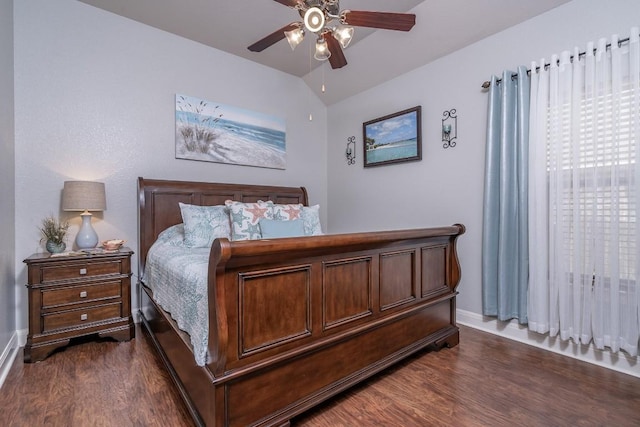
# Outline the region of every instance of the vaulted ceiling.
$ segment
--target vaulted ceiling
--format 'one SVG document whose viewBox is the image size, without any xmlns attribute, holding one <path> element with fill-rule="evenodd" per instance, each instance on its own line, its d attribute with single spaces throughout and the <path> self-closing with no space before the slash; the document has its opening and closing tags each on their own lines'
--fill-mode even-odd
<svg viewBox="0 0 640 427">
<path fill-rule="evenodd" d="M 292 51 L 285 39 L 261 52 L 251 52 L 246 47 L 276 30 L 301 18 L 296 11 L 274 0 L 79 0 L 86 3 L 122 16 L 198 42 L 305 79 L 309 85 L 327 105 L 332 104 L 434 60 L 445 55 L 569 1 L 563 0 L 340 0 L 340 9 L 411 13 L 416 14 L 416 26 L 409 32 L 371 29 L 356 27 L 353 41 L 344 53 L 349 64 L 343 68 L 332 70 L 326 61 L 321 63 L 311 58 L 313 42 L 311 37 Z M 322 94 L 315 81 L 320 73 L 330 90 Z"/>
</svg>

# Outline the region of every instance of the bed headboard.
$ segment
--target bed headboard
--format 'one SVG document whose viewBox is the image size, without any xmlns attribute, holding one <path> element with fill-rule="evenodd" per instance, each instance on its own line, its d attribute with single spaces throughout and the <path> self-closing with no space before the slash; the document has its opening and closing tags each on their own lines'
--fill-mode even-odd
<svg viewBox="0 0 640 427">
<path fill-rule="evenodd" d="M 142 277 L 147 252 L 159 234 L 168 227 L 183 222 L 178 202 L 196 205 L 223 205 L 226 200 L 234 200 L 244 202 L 254 202 L 260 200 L 271 200 L 276 203 L 308 205 L 308 197 L 305 187 L 286 187 L 242 184 L 212 183 L 147 179 L 138 177 L 138 199 L 139 203 L 138 224 L 139 277 Z"/>
</svg>

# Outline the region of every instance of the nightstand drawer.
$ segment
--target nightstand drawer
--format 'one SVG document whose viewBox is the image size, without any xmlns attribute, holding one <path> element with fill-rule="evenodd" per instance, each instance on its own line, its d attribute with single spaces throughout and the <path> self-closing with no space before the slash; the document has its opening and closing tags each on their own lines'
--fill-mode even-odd
<svg viewBox="0 0 640 427">
<path fill-rule="evenodd" d="M 73 279 L 78 279 L 95 276 L 121 274 L 121 261 L 117 261 L 99 262 L 95 261 L 61 265 L 59 266 L 43 266 L 41 270 L 42 278 L 41 283 Z"/>
<path fill-rule="evenodd" d="M 121 297 L 121 280 L 86 285 L 45 290 L 42 291 L 42 308 L 46 309 L 51 307 L 74 304 L 104 299 Z"/>
<path fill-rule="evenodd" d="M 82 326 L 86 324 L 114 318 L 121 318 L 121 303 L 116 303 L 102 306 L 74 310 L 60 313 L 43 315 L 43 332 L 53 331 L 59 329 L 77 326 Z"/>
</svg>

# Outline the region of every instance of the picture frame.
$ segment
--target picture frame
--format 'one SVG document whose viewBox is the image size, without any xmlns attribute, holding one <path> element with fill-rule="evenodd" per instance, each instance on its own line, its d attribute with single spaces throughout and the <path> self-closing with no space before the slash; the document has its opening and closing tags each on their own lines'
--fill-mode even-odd
<svg viewBox="0 0 640 427">
<path fill-rule="evenodd" d="M 271 115 L 210 101 L 187 95 L 175 94 L 175 158 L 180 159 L 277 169 L 286 169 L 286 124 L 284 119 Z"/>
<path fill-rule="evenodd" d="M 363 124 L 363 149 L 364 167 L 369 167 L 422 160 L 421 109 L 421 105 L 411 108 L 368 121 Z"/>
</svg>

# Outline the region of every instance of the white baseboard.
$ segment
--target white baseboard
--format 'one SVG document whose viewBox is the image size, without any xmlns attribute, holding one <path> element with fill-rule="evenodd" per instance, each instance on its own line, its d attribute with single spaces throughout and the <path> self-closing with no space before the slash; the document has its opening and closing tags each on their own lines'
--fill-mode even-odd
<svg viewBox="0 0 640 427">
<path fill-rule="evenodd" d="M 519 325 L 517 321 L 507 322 L 501 322 L 494 318 L 483 316 L 479 314 L 458 309 L 456 313 L 457 323 L 543 349 L 633 376 L 640 378 L 640 358 L 632 357 L 623 352 L 613 353 L 596 349 L 593 344 L 587 345 L 577 344 L 572 341 L 563 341 L 556 337 L 551 337 L 547 334 L 540 334 L 529 331 L 526 326 Z"/>
<path fill-rule="evenodd" d="M 8 374 L 18 353 L 19 348 L 26 342 L 26 330 L 24 331 L 15 331 L 12 335 L 6 347 L 2 351 L 0 355 L 0 390 Z M 21 339 L 20 332 L 25 332 Z"/>
</svg>

